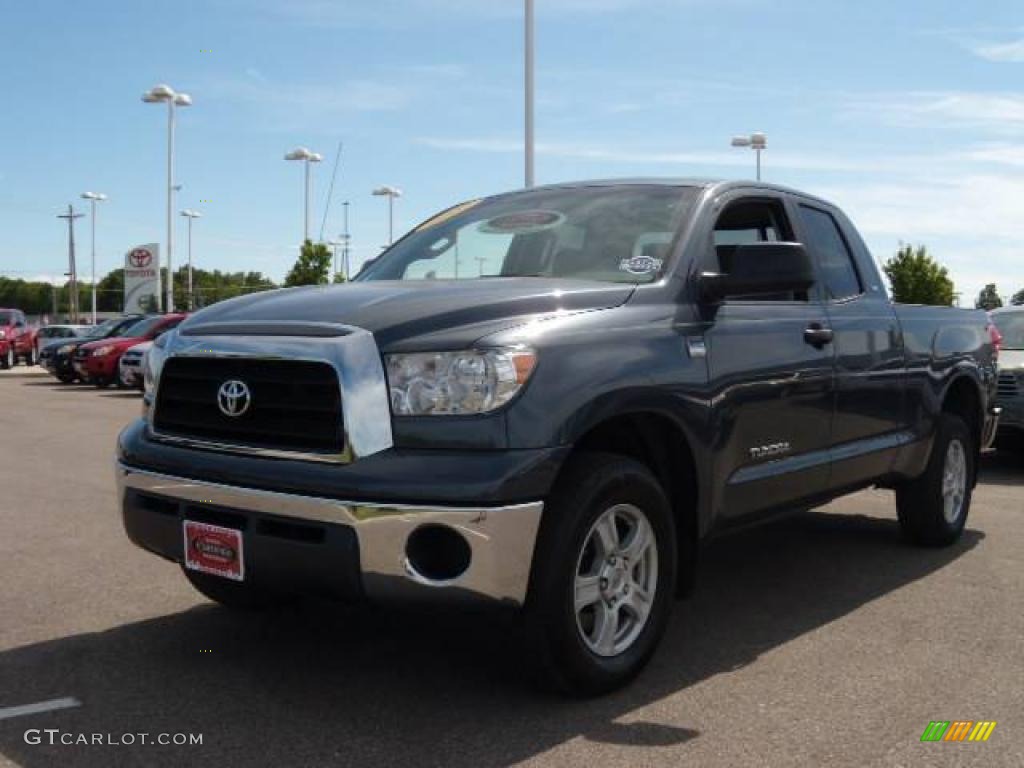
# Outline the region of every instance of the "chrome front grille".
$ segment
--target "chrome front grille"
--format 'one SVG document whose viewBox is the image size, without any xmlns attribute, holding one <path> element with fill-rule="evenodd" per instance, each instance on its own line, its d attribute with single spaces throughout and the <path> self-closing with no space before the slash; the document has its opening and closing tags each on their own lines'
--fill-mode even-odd
<svg viewBox="0 0 1024 768">
<path fill-rule="evenodd" d="M 150 406 L 145 414 L 151 439 L 205 450 L 277 458 L 346 463 L 393 447 L 388 389 L 380 353 L 372 333 L 348 325 L 321 323 L 315 325 L 265 320 L 256 324 L 227 322 L 184 325 L 169 337 L 162 348 L 150 350 L 150 366 L 159 372 Z M 246 408 L 233 408 L 231 390 L 245 390 Z"/>
<path fill-rule="evenodd" d="M 341 453 L 345 447 L 338 379 L 332 366 L 325 363 L 285 360 L 257 360 L 231 357 L 227 358 L 173 358 L 164 363 L 154 417 L 154 427 L 163 434 L 287 451 Z M 219 392 L 224 382 L 243 381 L 249 393 L 245 411 L 233 416 L 221 408 Z"/>
</svg>

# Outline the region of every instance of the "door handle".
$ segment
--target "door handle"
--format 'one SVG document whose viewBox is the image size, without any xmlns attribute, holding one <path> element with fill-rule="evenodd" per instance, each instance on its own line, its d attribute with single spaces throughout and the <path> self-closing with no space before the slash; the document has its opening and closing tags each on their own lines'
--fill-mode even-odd
<svg viewBox="0 0 1024 768">
<path fill-rule="evenodd" d="M 804 338 L 805 342 L 817 348 L 820 348 L 832 342 L 834 337 L 834 333 L 832 329 L 824 327 L 817 323 L 814 323 L 804 330 Z"/>
</svg>

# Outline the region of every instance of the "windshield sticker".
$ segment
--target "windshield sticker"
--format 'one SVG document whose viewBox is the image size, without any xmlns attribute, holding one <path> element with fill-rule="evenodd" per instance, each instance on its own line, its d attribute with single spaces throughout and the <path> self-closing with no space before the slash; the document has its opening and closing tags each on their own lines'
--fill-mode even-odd
<svg viewBox="0 0 1024 768">
<path fill-rule="evenodd" d="M 634 256 L 630 258 L 621 260 L 619 266 L 620 270 L 636 275 L 646 275 L 658 271 L 663 264 L 663 260 L 648 256 Z"/>
<path fill-rule="evenodd" d="M 454 206 L 438 214 L 419 225 L 414 231 L 419 232 L 435 227 L 476 206 L 481 202 L 481 199 L 475 199 Z"/>
<path fill-rule="evenodd" d="M 532 210 L 507 214 L 495 217 L 482 223 L 478 228 L 479 232 L 494 234 L 530 234 L 553 228 L 563 223 L 565 219 L 564 215 L 554 211 L 540 210 Z"/>
</svg>

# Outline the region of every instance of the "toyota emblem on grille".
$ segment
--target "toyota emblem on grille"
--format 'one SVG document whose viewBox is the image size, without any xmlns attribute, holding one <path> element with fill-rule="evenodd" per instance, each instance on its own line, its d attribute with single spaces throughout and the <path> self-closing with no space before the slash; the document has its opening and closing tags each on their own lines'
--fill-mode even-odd
<svg viewBox="0 0 1024 768">
<path fill-rule="evenodd" d="M 217 403 L 221 412 L 228 417 L 235 418 L 242 416 L 250 407 L 252 399 L 248 385 L 244 382 L 239 380 L 227 380 L 220 386 L 217 397 Z"/>
</svg>

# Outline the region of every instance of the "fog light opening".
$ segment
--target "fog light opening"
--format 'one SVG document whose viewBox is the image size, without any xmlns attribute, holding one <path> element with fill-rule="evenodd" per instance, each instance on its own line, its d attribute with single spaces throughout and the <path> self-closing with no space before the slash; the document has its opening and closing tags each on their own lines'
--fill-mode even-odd
<svg viewBox="0 0 1024 768">
<path fill-rule="evenodd" d="M 471 549 L 465 538 L 454 529 L 443 525 L 430 524 L 419 527 L 410 534 L 406 544 L 406 557 L 409 565 L 419 577 L 428 582 L 447 582 L 459 577 L 468 569 L 471 559 Z"/>
</svg>

